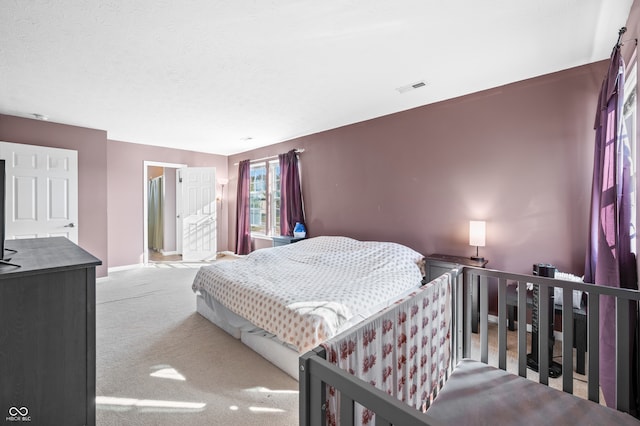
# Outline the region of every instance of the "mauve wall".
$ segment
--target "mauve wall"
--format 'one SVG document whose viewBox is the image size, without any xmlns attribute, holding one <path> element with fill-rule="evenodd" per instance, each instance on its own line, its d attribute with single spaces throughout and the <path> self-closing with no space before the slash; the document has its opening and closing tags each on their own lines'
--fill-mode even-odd
<svg viewBox="0 0 640 426">
<path fill-rule="evenodd" d="M 143 160 L 217 167 L 217 178 L 230 176 L 229 185 L 225 189 L 225 206 L 219 219 L 218 250 L 235 249 L 236 161 L 279 154 L 293 148 L 304 148 L 302 168 L 303 187 L 310 235 L 348 235 L 356 238 L 398 241 L 426 254 L 434 252 L 468 255 L 474 250 L 466 244 L 468 219 L 487 219 L 487 247 L 481 250 L 493 267 L 528 273 L 533 262 L 551 262 L 564 271 L 582 274 L 591 182 L 594 108 L 607 63 L 600 62 L 440 103 L 292 140 L 227 158 L 219 156 L 107 140 L 105 131 L 58 124 L 0 114 L 0 140 L 5 141 L 78 150 L 79 164 L 79 244 L 104 262 L 97 274 L 105 277 L 108 268 L 140 263 L 143 250 L 142 168 Z M 626 41 L 639 37 L 640 15 L 635 1 L 627 23 Z M 624 58 L 629 61 L 634 44 L 628 41 L 623 48 Z"/>
<path fill-rule="evenodd" d="M 145 244 L 143 240 L 143 193 L 145 186 L 143 182 L 143 161 L 183 164 L 193 167 L 216 167 L 216 179 L 227 177 L 227 157 L 218 155 L 136 144 L 109 140 L 107 146 L 108 182 L 108 224 L 109 228 L 108 241 L 109 266 L 114 267 L 142 263 Z M 225 250 L 228 232 L 226 228 L 227 218 L 226 211 L 222 211 L 222 217 L 218 219 L 218 250 Z M 220 192 L 220 186 L 215 189 Z"/>
<path fill-rule="evenodd" d="M 293 148 L 301 148 L 302 182 L 309 235 L 344 235 L 365 240 L 387 240 L 405 244 L 424 254 L 436 252 L 468 256 L 476 251 L 468 243 L 468 220 L 473 219 L 487 220 L 487 245 L 480 253 L 490 260 L 489 267 L 528 273 L 533 263 L 550 261 L 563 271 L 582 274 L 585 254 L 594 139 L 593 124 L 598 91 L 608 64 L 599 62 L 439 103 L 304 137 L 229 157 L 230 191 L 230 210 L 234 212 L 238 161 L 278 154 Z M 235 220 L 230 220 L 229 247 L 235 248 Z"/>
<path fill-rule="evenodd" d="M 103 276 L 107 274 L 108 261 L 107 236 L 107 202 L 106 193 L 107 189 L 106 140 L 106 131 L 85 128 L 23 118 L 0 114 L 0 141 L 68 149 L 78 150 L 78 186 L 79 198 L 78 205 L 79 215 L 78 219 L 79 233 L 78 242 L 80 246 L 101 260 L 103 264 L 97 268 L 97 276 Z"/>
<path fill-rule="evenodd" d="M 78 150 L 79 194 L 79 245 L 104 262 L 97 270 L 98 277 L 106 276 L 109 267 L 126 266 L 141 263 L 143 254 L 143 162 L 151 161 L 186 164 L 190 166 L 205 166 L 216 167 L 218 178 L 227 176 L 227 158 L 223 156 L 107 140 L 107 135 L 105 131 L 66 125 L 0 114 L 0 141 Z M 219 221 L 218 248 L 223 251 L 227 246 L 227 213 L 225 209 Z"/>
</svg>

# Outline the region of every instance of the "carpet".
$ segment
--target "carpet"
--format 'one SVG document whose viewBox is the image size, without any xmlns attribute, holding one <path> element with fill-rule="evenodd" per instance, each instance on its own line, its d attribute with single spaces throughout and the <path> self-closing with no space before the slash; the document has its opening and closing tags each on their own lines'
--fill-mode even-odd
<svg viewBox="0 0 640 426">
<path fill-rule="evenodd" d="M 197 271 L 198 265 L 166 264 L 111 273 L 109 277 L 98 280 L 96 292 L 96 420 L 99 425 L 298 425 L 298 383 L 257 354 L 195 312 L 195 296 L 191 289 L 191 283 Z"/>
<path fill-rule="evenodd" d="M 109 277 L 98 280 L 96 294 L 96 350 L 97 390 L 96 413 L 97 425 L 298 425 L 298 383 L 259 355 L 195 312 L 195 296 L 190 287 L 200 264 L 159 263 L 148 267 L 110 273 Z M 515 351 L 517 347 L 515 332 L 508 332 L 508 371 L 516 372 Z M 490 365 L 497 365 L 497 337 L 496 324 L 490 323 L 489 329 Z M 574 394 L 586 398 L 586 376 L 574 374 Z M 472 336 L 472 358 L 479 359 L 478 334 Z M 549 379 L 552 387 L 561 388 L 561 379 Z M 527 377 L 537 382 L 537 374 L 528 370 Z M 559 352 L 560 344 L 554 348 Z"/>
</svg>

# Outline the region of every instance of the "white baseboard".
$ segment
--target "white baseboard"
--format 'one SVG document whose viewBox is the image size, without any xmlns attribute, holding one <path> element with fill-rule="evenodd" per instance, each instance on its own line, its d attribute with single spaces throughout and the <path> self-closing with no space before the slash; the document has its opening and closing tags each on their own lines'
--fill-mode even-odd
<svg viewBox="0 0 640 426">
<path fill-rule="evenodd" d="M 109 267 L 108 270 L 108 274 L 115 272 L 133 269 L 141 268 L 145 265 L 143 263 L 139 263 L 139 264 L 126 265 L 114 267 Z"/>
</svg>

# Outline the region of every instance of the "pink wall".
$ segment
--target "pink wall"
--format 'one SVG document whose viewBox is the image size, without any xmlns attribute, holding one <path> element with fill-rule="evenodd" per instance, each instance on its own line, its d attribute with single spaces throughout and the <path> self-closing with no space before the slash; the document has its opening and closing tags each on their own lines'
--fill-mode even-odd
<svg viewBox="0 0 640 426">
<path fill-rule="evenodd" d="M 142 262 L 144 252 L 143 229 L 143 192 L 145 187 L 143 183 L 143 161 L 149 161 L 179 164 L 186 164 L 193 167 L 216 167 L 217 178 L 227 177 L 227 162 L 224 156 L 143 145 L 109 140 L 107 146 L 108 182 L 108 226 L 110 231 L 108 236 L 109 260 L 109 266 L 114 267 L 134 264 Z M 220 225 L 218 236 L 218 251 L 224 250 L 227 245 L 226 212 L 223 212 L 224 217 L 219 221 Z"/>
<path fill-rule="evenodd" d="M 98 276 L 106 276 L 108 264 L 107 235 L 107 201 L 106 197 L 107 183 L 106 147 L 106 131 L 97 130 L 5 115 L 0 114 L 0 141 L 78 150 L 78 166 L 79 216 L 78 220 L 79 230 L 78 242 L 80 246 L 104 262 L 97 269 Z"/>
<path fill-rule="evenodd" d="M 388 240 L 405 244 L 425 254 L 436 252 L 467 256 L 476 251 L 468 245 L 468 219 L 487 220 L 487 245 L 480 253 L 490 260 L 489 267 L 529 273 L 532 263 L 551 262 L 564 271 L 582 274 L 585 252 L 593 152 L 593 122 L 599 87 L 606 70 L 606 63 L 601 62 L 512 84 L 506 86 L 304 137 L 229 157 L 230 189 L 230 210 L 234 212 L 238 161 L 278 154 L 293 148 L 305 148 L 301 155 L 303 192 L 309 235 L 344 235 L 366 240 Z M 235 248 L 235 223 L 232 219 L 229 228 L 229 247 Z"/>
<path fill-rule="evenodd" d="M 490 259 L 490 267 L 528 272 L 533 262 L 551 262 L 564 271 L 582 274 L 592 165 L 594 110 L 599 87 L 606 70 L 606 62 L 600 62 L 312 135 L 230 157 L 211 155 L 107 140 L 105 131 L 39 121 L 0 114 L 0 140 L 78 150 L 79 158 L 79 200 L 80 245 L 103 261 L 97 273 L 104 276 L 108 267 L 140 263 L 143 249 L 142 169 L 144 160 L 217 167 L 218 177 L 229 177 L 218 235 L 218 251 L 235 248 L 236 161 L 279 154 L 293 148 L 304 148 L 302 175 L 309 235 L 346 235 L 362 239 L 390 240 L 406 244 L 425 254 L 439 252 L 469 256 L 474 250 L 466 244 L 468 219 L 487 220 L 487 247 L 480 252 Z M 627 25 L 626 41 L 639 36 L 640 14 L 635 1 Z M 631 41 L 623 47 L 624 58 L 629 61 L 634 46 Z"/>
<path fill-rule="evenodd" d="M 126 266 L 141 263 L 143 251 L 143 162 L 151 161 L 186 164 L 190 166 L 211 166 L 217 168 L 217 177 L 227 177 L 227 160 L 223 156 L 107 140 L 107 135 L 104 131 L 29 119 L 0 114 L 0 140 L 4 141 L 77 150 L 79 167 L 79 245 L 104 262 L 97 270 L 98 276 L 106 276 L 108 267 Z M 227 246 L 227 213 L 225 209 L 219 222 L 218 250 L 225 250 Z"/>
<path fill-rule="evenodd" d="M 310 235 L 346 235 L 363 239 L 391 240 L 404 243 L 426 254 L 435 251 L 469 256 L 473 249 L 466 245 L 468 219 L 487 219 L 487 247 L 481 250 L 493 267 L 527 272 L 533 262 L 550 262 L 567 271 L 581 273 L 583 264 L 593 140 L 592 126 L 596 96 L 607 65 L 602 62 L 516 83 L 495 89 L 324 132 L 227 158 L 220 156 L 107 140 L 105 131 L 0 115 L 0 140 L 78 150 L 79 155 L 80 195 L 80 245 L 104 261 L 98 275 L 106 275 L 106 268 L 139 263 L 143 252 L 142 183 L 143 160 L 217 167 L 218 177 L 231 177 L 225 192 L 226 203 L 220 222 L 218 250 L 234 249 L 236 173 L 235 161 L 274 155 L 292 148 L 306 148 L 302 156 L 303 185 Z"/>
</svg>

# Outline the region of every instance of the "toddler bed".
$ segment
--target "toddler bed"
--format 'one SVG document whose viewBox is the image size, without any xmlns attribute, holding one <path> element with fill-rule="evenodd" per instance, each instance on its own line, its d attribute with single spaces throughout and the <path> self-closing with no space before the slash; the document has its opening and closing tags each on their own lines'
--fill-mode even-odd
<svg viewBox="0 0 640 426">
<path fill-rule="evenodd" d="M 498 424 L 618 424 L 639 425 L 640 421 L 628 414 L 632 409 L 629 394 L 634 360 L 628 339 L 631 314 L 640 301 L 640 292 L 563 280 L 465 267 L 452 270 L 451 302 L 432 313 L 450 333 L 420 331 L 406 359 L 400 346 L 405 340 L 406 328 L 396 326 L 386 327 L 390 335 L 384 338 L 398 343 L 387 352 L 395 362 L 385 362 L 381 357 L 371 358 L 371 339 L 366 336 L 385 334 L 382 318 L 399 318 L 414 306 L 421 306 L 426 293 L 446 295 L 441 278 L 428 283 L 407 300 L 391 307 L 300 357 L 300 425 L 430 425 L 453 424 L 483 425 Z M 562 288 L 562 339 L 556 343 L 562 346 L 562 390 L 549 388 L 549 358 L 539 355 L 539 378 L 537 382 L 527 378 L 527 328 L 518 326 L 517 347 L 508 349 L 516 352 L 516 371 L 507 371 L 507 283 L 513 281 L 519 286 L 517 324 L 526 325 L 526 283 L 539 285 L 541 311 L 548 311 L 548 295 L 554 286 Z M 604 296 L 616 298 L 616 349 L 616 410 L 600 404 L 598 346 L 599 298 Z M 573 331 L 572 298 L 574 289 L 588 294 L 587 324 L 588 334 L 587 399 L 573 396 Z M 488 287 L 489 278 L 497 287 L 498 298 L 497 335 L 497 354 L 489 366 Z M 479 359 L 471 360 L 471 285 L 480 279 Z M 539 354 L 549 353 L 548 317 L 540 315 Z M 334 345 L 351 349 L 333 354 Z M 425 337 L 438 336 L 424 345 L 418 343 Z M 372 364 L 385 364 L 372 375 Z"/>
<path fill-rule="evenodd" d="M 200 268 L 191 287 L 197 295 L 196 307 L 199 313 L 260 354 L 297 380 L 298 376 L 298 357 L 327 339 L 340 333 L 409 294 L 421 285 L 423 255 L 403 245 L 387 242 L 360 241 L 341 236 L 321 236 L 300 241 L 293 244 L 258 250 L 236 260 L 219 262 Z"/>
</svg>

